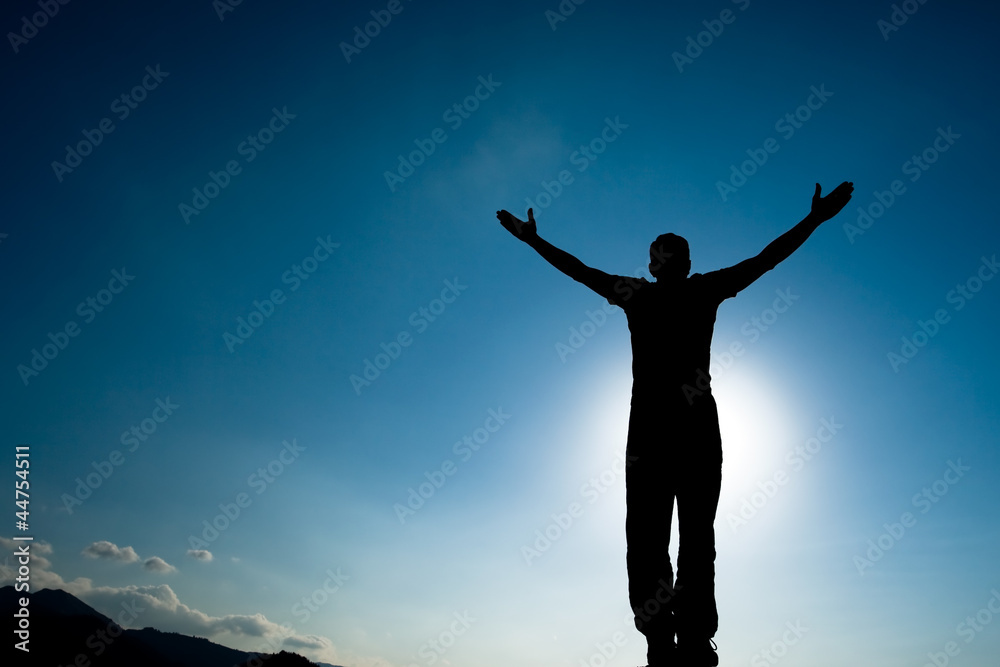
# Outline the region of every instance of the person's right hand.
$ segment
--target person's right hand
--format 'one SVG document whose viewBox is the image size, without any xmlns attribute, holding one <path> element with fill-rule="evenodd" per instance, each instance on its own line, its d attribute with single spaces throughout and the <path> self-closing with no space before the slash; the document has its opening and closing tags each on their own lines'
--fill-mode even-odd
<svg viewBox="0 0 1000 667">
<path fill-rule="evenodd" d="M 502 226 L 517 238 L 523 241 L 527 241 L 534 237 L 537 237 L 537 227 L 533 215 L 533 210 L 528 208 L 528 221 L 523 221 L 514 216 L 509 212 L 505 210 L 497 211 L 496 215 Z"/>
</svg>

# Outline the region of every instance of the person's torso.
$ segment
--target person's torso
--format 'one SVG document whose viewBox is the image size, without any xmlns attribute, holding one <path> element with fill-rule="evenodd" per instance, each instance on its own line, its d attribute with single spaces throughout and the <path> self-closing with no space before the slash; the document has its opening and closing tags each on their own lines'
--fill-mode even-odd
<svg viewBox="0 0 1000 667">
<path fill-rule="evenodd" d="M 684 386 L 706 392 L 710 391 L 709 380 L 710 348 L 719 302 L 698 273 L 674 284 L 642 282 L 623 305 L 631 334 L 633 358 L 633 397 L 645 397 L 682 398 Z"/>
</svg>

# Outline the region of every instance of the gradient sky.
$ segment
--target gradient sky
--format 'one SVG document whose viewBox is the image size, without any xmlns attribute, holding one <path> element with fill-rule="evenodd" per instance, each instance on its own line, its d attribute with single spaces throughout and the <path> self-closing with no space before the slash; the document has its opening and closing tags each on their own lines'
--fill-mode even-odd
<svg viewBox="0 0 1000 667">
<path fill-rule="evenodd" d="M 3 318 L 1 403 L 11 486 L 14 445 L 30 444 L 34 585 L 63 587 L 109 615 L 131 600 L 146 609 L 132 625 L 193 634 L 247 650 L 283 648 L 342 665 L 602 665 L 642 665 L 646 646 L 628 617 L 623 485 L 616 458 L 624 449 L 631 377 L 628 329 L 622 312 L 559 273 L 504 231 L 493 215 L 501 207 L 522 216 L 532 200 L 542 236 L 598 268 L 621 275 L 642 272 L 650 240 L 669 230 L 689 238 L 694 272 L 712 271 L 750 257 L 807 214 L 815 183 L 855 182 L 854 200 L 786 262 L 719 309 L 713 374 L 724 434 L 724 487 L 716 524 L 722 665 L 921 666 L 936 658 L 963 667 L 993 667 L 1000 648 L 998 374 L 997 87 L 996 4 L 932 0 L 895 16 L 890 2 L 562 2 L 539 2 L 431 3 L 68 3 L 38 29 L 24 26 L 40 5 L 18 0 L 1 11 L 7 51 L 3 56 L 5 212 L 0 223 Z M 361 48 L 344 53 L 373 13 L 391 20 Z M 422 486 L 426 499 L 413 513 L 399 511 Z"/>
</svg>

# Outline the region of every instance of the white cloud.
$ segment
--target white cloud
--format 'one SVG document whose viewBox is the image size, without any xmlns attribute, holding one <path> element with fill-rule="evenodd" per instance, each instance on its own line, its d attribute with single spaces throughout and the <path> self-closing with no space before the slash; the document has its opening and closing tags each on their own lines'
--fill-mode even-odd
<svg viewBox="0 0 1000 667">
<path fill-rule="evenodd" d="M 169 585 L 112 587 L 94 586 L 92 580 L 83 577 L 67 581 L 51 570 L 51 562 L 44 556 L 52 554 L 52 546 L 44 542 L 34 542 L 30 547 L 33 589 L 51 588 L 65 590 L 123 626 L 132 628 L 153 627 L 162 631 L 202 637 L 243 650 L 279 651 L 283 645 L 296 652 L 307 653 L 311 659 L 334 663 L 342 663 L 331 641 L 323 637 L 295 635 L 292 628 L 270 621 L 262 614 L 232 614 L 213 616 L 183 604 Z M 86 556 L 131 562 L 140 560 L 131 547 L 120 549 L 110 542 L 100 541 L 92 544 L 83 551 Z M 12 566 L 0 565 L 0 586 L 13 584 L 17 575 L 17 562 Z M 144 569 L 158 572 L 173 571 L 173 567 L 157 556 L 144 561 Z M 0 547 L 11 553 L 21 544 L 0 536 Z M 15 561 L 8 555 L 8 563 Z"/>
<path fill-rule="evenodd" d="M 283 643 L 283 647 L 289 650 L 295 651 L 299 649 L 320 649 L 332 646 L 329 641 L 324 638 L 312 635 L 306 636 L 291 636 L 285 639 Z"/>
<path fill-rule="evenodd" d="M 537 109 L 529 108 L 516 117 L 507 117 L 494 120 L 462 156 L 448 163 L 434 155 L 422 169 L 427 172 L 419 177 L 423 180 L 422 195 L 433 199 L 440 204 L 436 211 L 466 219 L 472 209 L 469 202 L 484 197 L 496 203 L 477 209 L 484 211 L 485 223 L 500 225 L 490 213 L 502 207 L 523 218 L 527 207 L 525 196 L 534 197 L 541 189 L 540 180 L 552 181 L 562 169 L 571 169 L 575 177 L 578 170 L 567 161 L 570 155 L 577 147 L 558 124 Z M 544 214 L 537 206 L 534 212 L 536 219 Z M 399 192 L 411 184 L 405 183 L 396 187 Z M 456 192 L 469 193 L 469 196 L 456 196 Z M 594 128 L 600 131 L 600 123 Z"/>
<path fill-rule="evenodd" d="M 51 572 L 51 562 L 44 556 L 52 554 L 53 549 L 49 543 L 42 541 L 37 541 L 30 544 L 31 581 L 33 590 L 39 590 L 45 588 L 58 588 L 76 595 L 78 590 L 86 590 L 92 587 L 91 579 L 79 578 L 67 583 L 60 575 Z M 17 575 L 17 563 L 11 567 L 0 567 L 0 585 L 13 584 Z M 19 547 L 24 545 L 8 538 L 0 537 L 0 547 L 13 553 Z"/>
<path fill-rule="evenodd" d="M 186 552 L 187 555 L 197 560 L 205 562 L 209 562 L 213 560 L 213 556 L 211 552 L 207 550 L 199 550 L 191 549 Z"/>
<path fill-rule="evenodd" d="M 91 543 L 82 551 L 83 555 L 90 558 L 115 561 L 126 563 L 132 563 L 142 561 L 142 566 L 145 571 L 161 574 L 175 573 L 177 569 L 158 556 L 142 559 L 130 545 L 122 548 L 106 540 Z"/>
<path fill-rule="evenodd" d="M 111 542 L 102 540 L 93 543 L 87 546 L 82 552 L 83 555 L 91 558 L 100 559 L 113 560 L 128 563 L 136 562 L 140 560 L 138 555 L 131 546 L 120 548 Z"/>
<path fill-rule="evenodd" d="M 164 574 L 173 573 L 178 570 L 159 557 L 154 556 L 144 561 L 143 568 L 147 571 Z"/>
</svg>

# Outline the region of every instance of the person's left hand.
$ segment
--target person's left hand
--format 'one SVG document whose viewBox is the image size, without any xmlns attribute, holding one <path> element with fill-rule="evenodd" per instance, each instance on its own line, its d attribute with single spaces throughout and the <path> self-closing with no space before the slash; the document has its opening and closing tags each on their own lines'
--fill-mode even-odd
<svg viewBox="0 0 1000 667">
<path fill-rule="evenodd" d="M 822 222 L 830 219 L 842 210 L 851 199 L 853 191 L 853 182 L 843 182 L 833 190 L 830 194 L 825 197 L 821 197 L 821 185 L 817 183 L 814 195 L 812 201 L 811 215 L 815 218 Z"/>
</svg>

